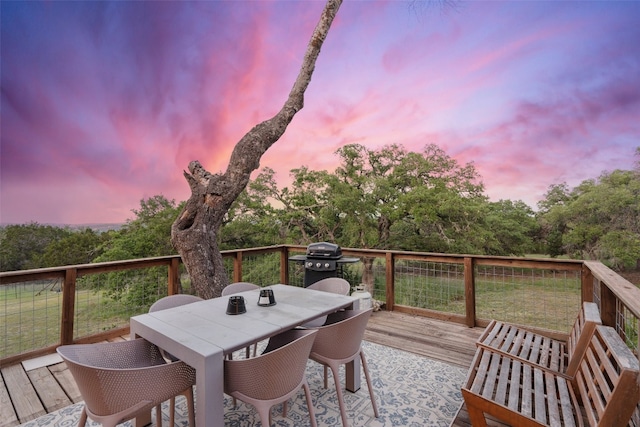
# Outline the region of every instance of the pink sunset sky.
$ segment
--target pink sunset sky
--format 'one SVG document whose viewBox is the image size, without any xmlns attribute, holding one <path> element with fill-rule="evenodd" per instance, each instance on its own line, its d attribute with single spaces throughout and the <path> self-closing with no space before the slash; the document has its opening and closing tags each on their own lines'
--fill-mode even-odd
<svg viewBox="0 0 640 427">
<path fill-rule="evenodd" d="M 294 81 L 309 38 L 324 5 L 321 1 L 78 2 L 56 1 L 1 2 L 0 223 L 37 222 L 63 224 L 116 223 L 131 219 L 141 200 L 158 194 L 180 201 L 188 199 L 189 189 L 182 173 L 191 160 L 198 160 L 212 173 L 224 171 L 234 144 L 255 124 L 272 116 L 282 105 Z M 640 2 L 477 1 L 457 3 L 458 8 L 445 11 L 412 1 L 344 1 L 322 50 L 302 109 L 281 139 L 262 158 L 261 167 L 273 167 L 282 186 L 289 185 L 289 170 L 300 167 L 333 171 L 338 161 L 335 150 L 347 143 L 360 143 L 372 149 L 395 143 L 417 152 L 434 142 L 460 163 L 474 162 L 491 200 L 522 200 L 534 209 L 551 184 L 567 183 L 571 188 L 606 171 L 634 168 L 636 146 L 640 146 Z"/>
</svg>

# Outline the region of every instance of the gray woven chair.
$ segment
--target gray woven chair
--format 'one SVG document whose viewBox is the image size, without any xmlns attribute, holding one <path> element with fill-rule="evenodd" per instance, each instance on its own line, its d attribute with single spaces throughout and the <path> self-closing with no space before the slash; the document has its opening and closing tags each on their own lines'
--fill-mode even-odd
<svg viewBox="0 0 640 427">
<path fill-rule="evenodd" d="M 226 296 L 237 293 L 241 292 L 248 291 L 261 288 L 257 285 L 249 282 L 237 282 L 227 285 L 222 291 L 220 296 Z"/>
<path fill-rule="evenodd" d="M 317 332 L 313 330 L 293 329 L 271 338 L 264 352 L 259 356 L 249 359 L 224 361 L 224 391 L 235 399 L 241 400 L 254 406 L 258 412 L 263 426 L 271 426 L 271 406 L 286 401 L 291 397 L 297 394 L 302 386 L 304 390 L 311 423 L 313 427 L 317 427 L 310 391 L 305 375 L 307 360 Z M 285 410 L 282 415 L 287 416 Z"/>
<path fill-rule="evenodd" d="M 164 297 L 153 303 L 149 309 L 149 313 L 172 308 L 204 300 L 200 297 L 187 294 L 176 294 Z M 190 387 L 182 393 L 185 397 L 189 406 L 189 414 L 193 414 L 193 407 L 194 403 L 192 386 Z M 170 426 L 175 426 L 175 397 L 170 397 Z M 162 354 L 165 359 L 174 362 L 179 360 L 178 358 L 160 349 Z M 190 425 L 194 425 L 194 420 L 190 419 L 189 421 Z"/>
<path fill-rule="evenodd" d="M 153 303 L 149 309 L 149 312 L 153 312 L 176 307 L 195 302 L 202 301 L 204 300 L 197 296 L 186 294 L 176 294 L 172 295 L 166 296 L 160 299 Z"/>
<path fill-rule="evenodd" d="M 137 339 L 128 341 L 108 343 L 68 345 L 58 347 L 57 352 L 63 358 L 77 385 L 85 404 L 79 422 L 79 427 L 84 427 L 88 417 L 108 427 L 113 427 L 120 423 L 131 419 L 155 407 L 157 424 L 161 426 L 162 420 L 161 403 L 191 388 L 195 382 L 195 370 L 182 362 L 166 363 L 156 346 L 143 339 Z M 193 404 L 189 408 L 189 421 L 194 426 Z"/>
<path fill-rule="evenodd" d="M 338 376 L 339 366 L 350 362 L 360 356 L 375 416 L 378 417 L 378 410 L 366 361 L 361 345 L 365 329 L 369 318 L 373 310 L 371 308 L 367 310 L 350 310 L 333 313 L 328 316 L 326 324 L 316 329 L 318 334 L 310 353 L 309 358 L 325 366 L 324 385 L 327 389 L 327 366 L 331 369 L 334 378 L 343 426 L 347 427 L 348 423 L 342 389 Z"/>
<path fill-rule="evenodd" d="M 327 292 L 343 295 L 348 295 L 351 288 L 349 282 L 344 279 L 336 277 L 331 277 L 323 279 L 308 286 L 307 289 L 309 289 Z M 302 327 L 307 328 L 315 328 L 321 326 L 326 322 L 327 316 L 322 316 L 304 324 Z"/>
<path fill-rule="evenodd" d="M 344 295 L 348 295 L 351 287 L 348 281 L 344 279 L 336 277 L 331 277 L 322 279 L 308 286 L 307 289 L 311 289 L 328 292 Z"/>
</svg>

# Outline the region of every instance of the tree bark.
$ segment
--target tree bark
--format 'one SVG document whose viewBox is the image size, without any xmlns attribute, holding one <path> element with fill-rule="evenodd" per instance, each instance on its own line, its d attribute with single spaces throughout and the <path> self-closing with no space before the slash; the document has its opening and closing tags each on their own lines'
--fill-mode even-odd
<svg viewBox="0 0 640 427">
<path fill-rule="evenodd" d="M 222 174 L 212 174 L 204 169 L 198 161 L 192 161 L 184 175 L 191 189 L 191 195 L 181 213 L 172 226 L 172 242 L 186 267 L 191 280 L 191 285 L 199 296 L 206 298 L 219 296 L 222 289 L 229 283 L 217 242 L 218 233 L 224 216 L 233 202 L 244 189 L 249 181 L 251 173 L 258 168 L 262 155 L 283 135 L 296 113 L 302 109 L 304 104 L 304 94 L 310 82 L 321 48 L 341 4 L 343 0 L 328 0 L 308 44 L 302 65 L 296 80 L 282 109 L 273 117 L 253 127 L 236 145 L 232 153 L 226 172 Z"/>
</svg>

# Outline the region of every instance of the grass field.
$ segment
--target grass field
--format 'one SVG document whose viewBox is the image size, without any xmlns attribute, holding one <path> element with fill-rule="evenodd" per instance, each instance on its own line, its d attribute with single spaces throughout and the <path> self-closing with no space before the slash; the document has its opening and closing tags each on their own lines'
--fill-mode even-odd
<svg viewBox="0 0 640 427">
<path fill-rule="evenodd" d="M 574 272 L 562 272 L 516 268 L 479 268 L 476 274 L 476 314 L 478 318 L 499 320 L 553 330 L 564 333 L 569 331 L 580 308 L 581 300 L 581 286 L 579 274 Z M 405 266 L 400 266 L 395 276 L 395 304 L 404 305 L 462 315 L 465 315 L 465 295 L 463 270 L 461 266 L 436 263 L 422 263 L 412 262 Z M 384 301 L 386 297 L 384 269 L 379 269 L 379 273 L 375 275 L 375 283 L 374 298 Z"/>
<path fill-rule="evenodd" d="M 58 343 L 60 338 L 62 294 L 44 283 L 27 283 L 10 286 L 3 286 L 0 292 L 0 319 L 2 319 L 2 331 L 3 339 L 0 348 L 0 358 L 35 349 L 46 347 Z M 106 297 L 103 292 L 90 290 L 78 290 L 76 294 L 76 310 L 74 322 L 74 337 L 81 337 L 127 325 L 131 316 L 145 312 L 150 304 L 145 306 L 118 302 Z"/>
</svg>

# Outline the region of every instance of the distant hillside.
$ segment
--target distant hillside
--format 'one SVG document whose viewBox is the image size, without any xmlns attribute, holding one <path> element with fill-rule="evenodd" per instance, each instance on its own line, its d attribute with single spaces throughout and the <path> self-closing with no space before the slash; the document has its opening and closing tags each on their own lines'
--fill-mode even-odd
<svg viewBox="0 0 640 427">
<path fill-rule="evenodd" d="M 76 224 L 70 224 L 48 223 L 41 224 L 42 225 L 63 228 L 67 227 L 73 230 L 80 230 L 84 229 L 89 228 L 97 232 L 104 232 L 112 230 L 118 230 L 124 226 L 124 223 L 98 223 Z M 21 224 L 5 223 L 1 223 L 0 227 L 3 227 L 11 225 L 19 225 Z"/>
<path fill-rule="evenodd" d="M 125 223 L 99 223 L 93 224 L 78 224 L 68 225 L 69 228 L 74 229 L 82 229 L 89 228 L 95 231 L 100 232 L 104 232 L 112 230 L 119 230 Z"/>
</svg>

